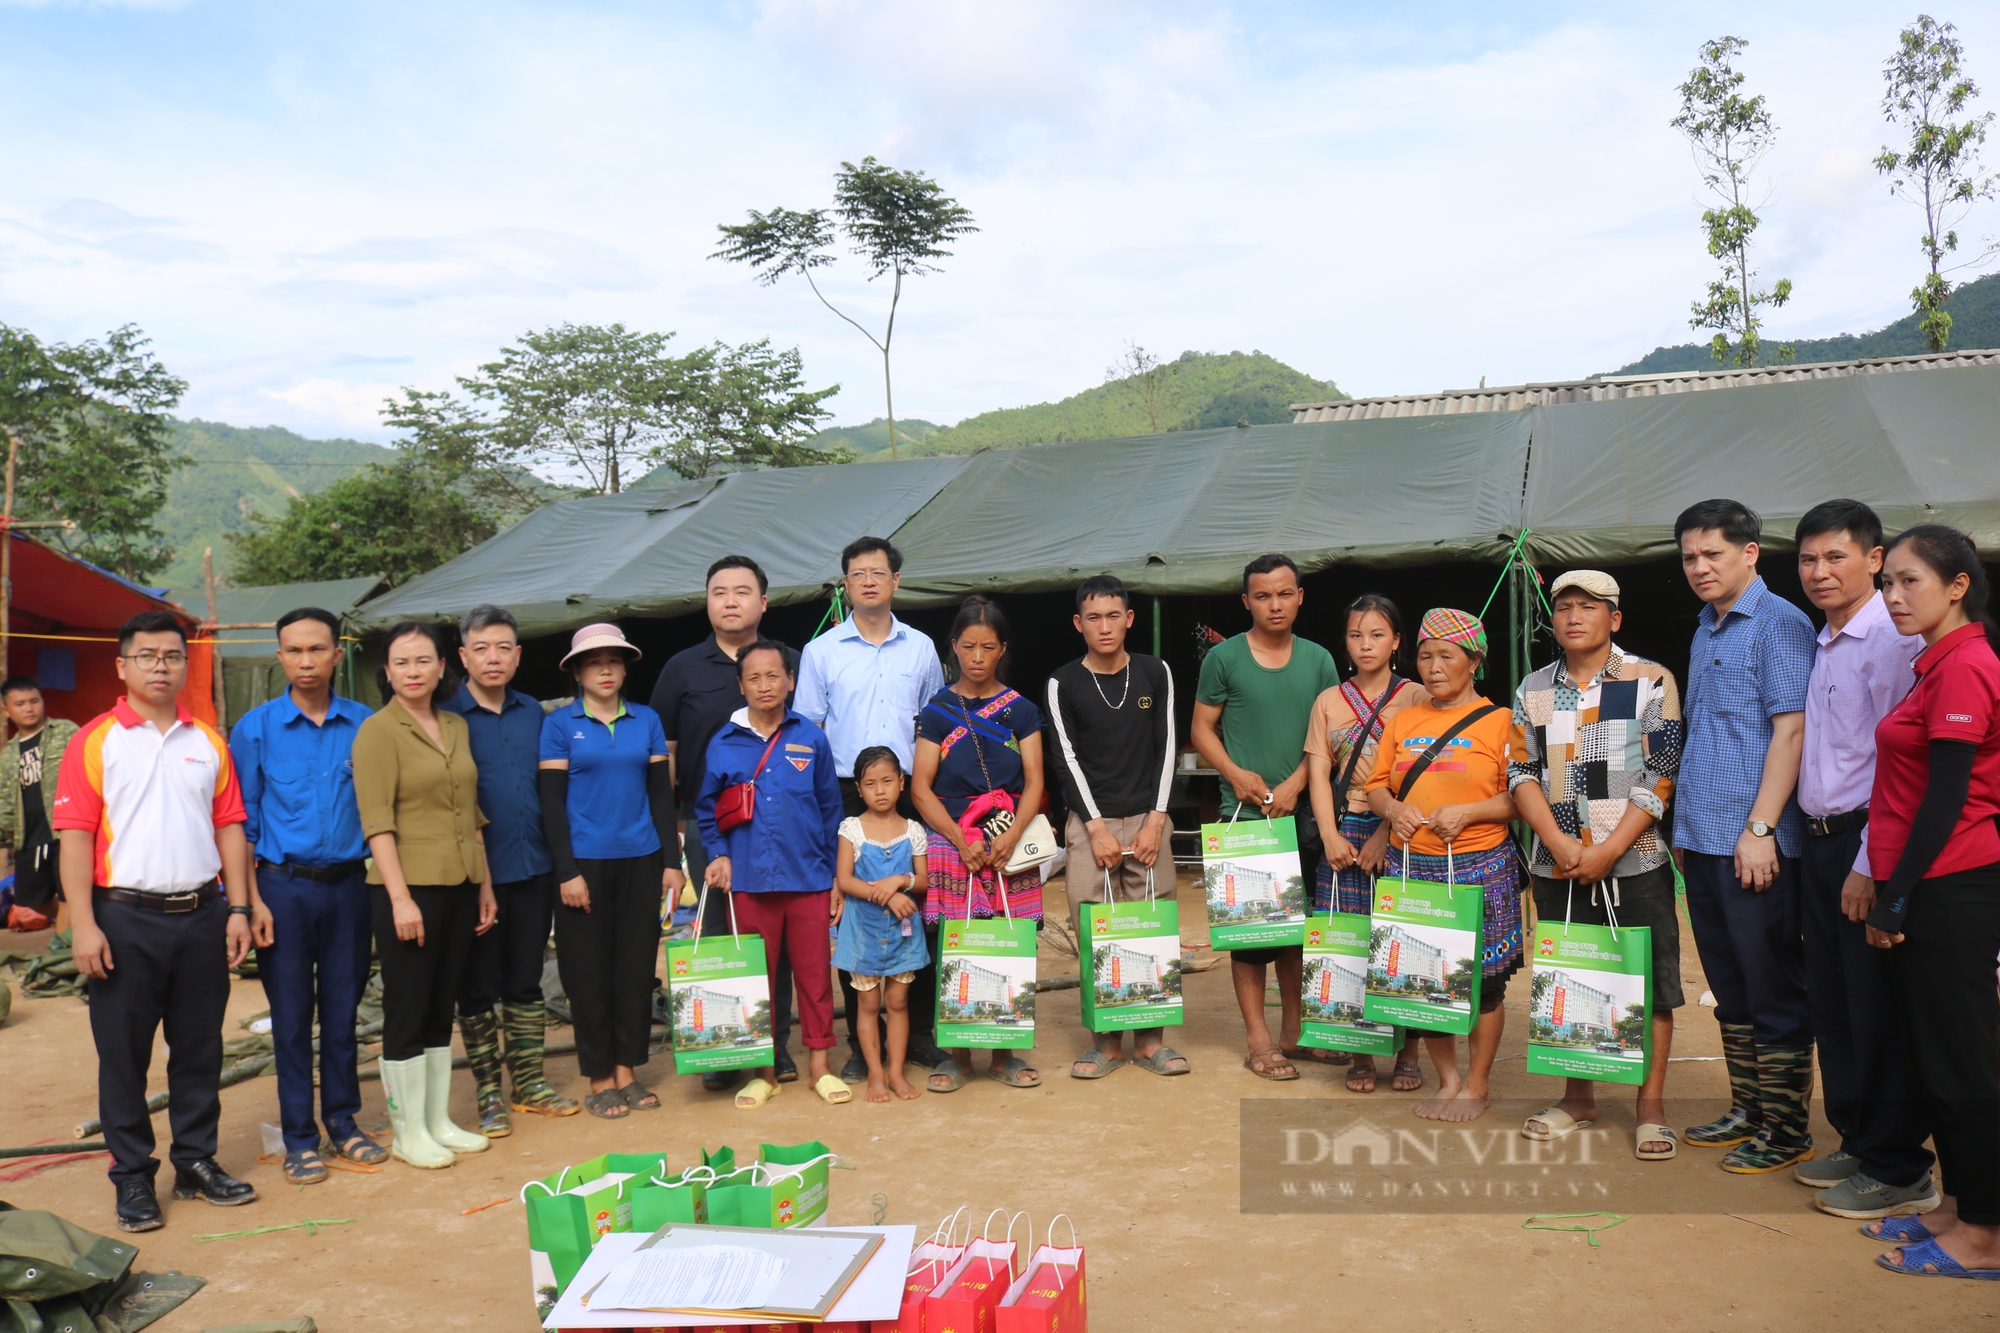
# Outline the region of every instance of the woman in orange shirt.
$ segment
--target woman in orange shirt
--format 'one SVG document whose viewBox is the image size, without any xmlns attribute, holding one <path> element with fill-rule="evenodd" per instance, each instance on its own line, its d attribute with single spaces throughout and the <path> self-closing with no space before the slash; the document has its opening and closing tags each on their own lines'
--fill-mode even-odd
<svg viewBox="0 0 2000 1333">
<path fill-rule="evenodd" d="M 1429 697 L 1401 711 L 1387 724 L 1367 786 L 1369 805 L 1390 829 L 1392 845 L 1382 871 L 1384 879 L 1406 873 L 1425 880 L 1481 887 L 1484 898 L 1480 1014 L 1469 1042 L 1470 1070 L 1461 1080 L 1454 1036 L 1443 1033 L 1423 1033 L 1441 1083 L 1437 1095 L 1414 1108 L 1420 1117 L 1469 1122 L 1486 1112 L 1491 1070 L 1503 1030 L 1502 1002 L 1508 978 L 1523 965 L 1522 879 L 1518 853 L 1507 826 L 1516 814 L 1506 778 L 1511 713 L 1480 696 L 1475 680 L 1487 653 L 1487 635 L 1479 619 L 1461 611 L 1439 607 L 1423 616 L 1417 658 L 1418 674 Z M 1433 747 L 1438 755 L 1410 783 L 1407 773 Z M 1474 719 L 1440 748 L 1434 743 L 1467 717 Z"/>
</svg>

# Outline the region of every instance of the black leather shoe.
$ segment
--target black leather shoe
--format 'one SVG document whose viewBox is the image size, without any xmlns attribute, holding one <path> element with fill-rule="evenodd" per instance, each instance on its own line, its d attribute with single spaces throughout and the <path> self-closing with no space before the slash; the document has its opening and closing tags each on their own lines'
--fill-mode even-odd
<svg viewBox="0 0 2000 1333">
<path fill-rule="evenodd" d="M 796 1082 L 799 1076 L 797 1065 L 787 1049 L 782 1046 L 774 1049 L 774 1071 L 777 1082 L 782 1083 Z"/>
<path fill-rule="evenodd" d="M 165 1222 L 150 1178 L 135 1178 L 122 1181 L 116 1186 L 116 1216 L 119 1229 L 129 1232 L 145 1232 L 161 1228 Z"/>
<path fill-rule="evenodd" d="M 912 1043 L 907 1056 L 908 1062 L 929 1069 L 933 1069 L 949 1057 L 932 1042 L 927 1041 L 920 1043 Z"/>
<path fill-rule="evenodd" d="M 849 1058 L 840 1072 L 839 1076 L 845 1083 L 866 1082 L 869 1076 L 868 1068 L 864 1058 L 858 1051 L 851 1050 Z"/>
<path fill-rule="evenodd" d="M 176 1168 L 173 1197 L 179 1200 L 203 1199 L 208 1203 L 219 1206 L 237 1206 L 255 1201 L 258 1196 L 254 1187 L 227 1174 L 211 1159 L 204 1159 L 187 1168 Z"/>
<path fill-rule="evenodd" d="M 739 1072 L 734 1070 L 706 1071 L 701 1076 L 701 1085 L 705 1091 L 718 1093 L 732 1091 L 738 1084 L 740 1080 Z"/>
</svg>

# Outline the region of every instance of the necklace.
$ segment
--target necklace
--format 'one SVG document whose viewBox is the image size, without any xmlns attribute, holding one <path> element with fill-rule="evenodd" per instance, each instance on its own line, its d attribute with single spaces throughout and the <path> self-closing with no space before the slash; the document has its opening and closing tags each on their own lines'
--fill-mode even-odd
<svg viewBox="0 0 2000 1333">
<path fill-rule="evenodd" d="M 1114 706 L 1105 694 L 1098 673 L 1085 668 L 1102 700 L 1110 711 L 1121 711 L 1129 696 L 1131 668 L 1131 659 L 1128 653 L 1128 659 L 1122 674 L 1124 682 L 1120 699 Z"/>
</svg>

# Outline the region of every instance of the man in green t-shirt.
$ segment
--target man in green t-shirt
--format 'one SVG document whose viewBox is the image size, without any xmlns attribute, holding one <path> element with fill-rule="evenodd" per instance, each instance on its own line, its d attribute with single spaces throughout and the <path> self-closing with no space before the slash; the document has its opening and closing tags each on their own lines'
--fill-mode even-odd
<svg viewBox="0 0 2000 1333">
<path fill-rule="evenodd" d="M 1296 564 L 1284 554 L 1267 554 L 1245 566 L 1243 600 L 1252 617 L 1252 629 L 1212 648 L 1202 662 L 1191 733 L 1197 753 L 1223 777 L 1222 814 L 1277 818 L 1299 809 L 1307 780 L 1304 744 L 1311 708 L 1321 692 L 1340 684 L 1335 661 L 1325 647 L 1296 637 L 1292 629 L 1304 597 Z M 1232 978 L 1245 1026 L 1249 1055 L 1244 1065 L 1260 1078 L 1291 1081 L 1300 1075 L 1290 1061 L 1307 1053 L 1297 1048 L 1301 1025 L 1302 946 L 1232 950 Z M 1281 998 L 1281 1043 L 1273 1040 L 1264 1016 L 1266 964 L 1274 964 Z"/>
</svg>

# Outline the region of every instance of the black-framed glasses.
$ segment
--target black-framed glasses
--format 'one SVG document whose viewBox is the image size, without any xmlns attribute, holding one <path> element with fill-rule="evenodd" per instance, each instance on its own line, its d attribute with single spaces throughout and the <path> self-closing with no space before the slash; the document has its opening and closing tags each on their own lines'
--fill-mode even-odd
<svg viewBox="0 0 2000 1333">
<path fill-rule="evenodd" d="M 184 667 L 188 660 L 188 654 L 181 650 L 158 651 L 149 649 L 133 654 L 124 655 L 124 659 L 134 663 L 143 669 L 149 670 L 162 665 L 172 668 Z"/>
</svg>

